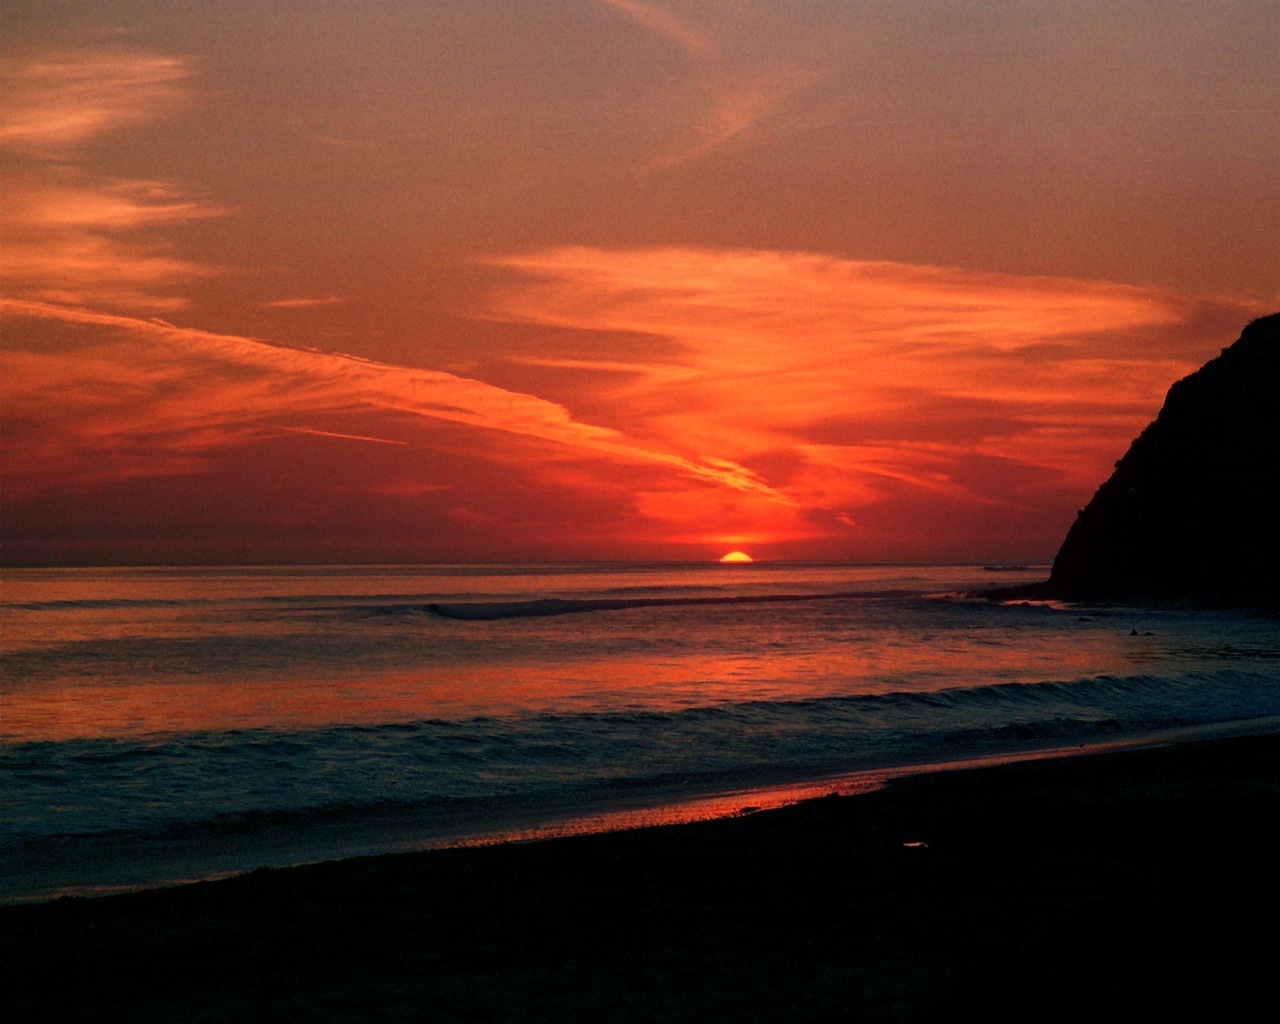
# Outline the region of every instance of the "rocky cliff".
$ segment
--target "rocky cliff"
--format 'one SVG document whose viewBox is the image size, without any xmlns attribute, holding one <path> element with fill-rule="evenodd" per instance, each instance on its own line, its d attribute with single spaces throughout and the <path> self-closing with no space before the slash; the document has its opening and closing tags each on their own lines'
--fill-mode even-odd
<svg viewBox="0 0 1280 1024">
<path fill-rule="evenodd" d="M 1157 418 L 1143 431 L 1071 527 L 1056 558 L 1045 592 L 1064 598 L 1137 598 L 1205 605 L 1236 604 L 1280 606 L 1280 314 L 1276 314 L 1251 323 L 1236 342 L 1196 372 L 1173 385 Z"/>
</svg>

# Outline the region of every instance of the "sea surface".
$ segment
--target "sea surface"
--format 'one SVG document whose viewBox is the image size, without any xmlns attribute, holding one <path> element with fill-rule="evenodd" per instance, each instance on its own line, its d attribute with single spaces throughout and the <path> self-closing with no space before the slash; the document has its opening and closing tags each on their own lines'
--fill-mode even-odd
<svg viewBox="0 0 1280 1024">
<path fill-rule="evenodd" d="M 538 565 L 6 570 L 0 638 L 0 902 L 106 892 L 320 859 L 727 813 L 880 778 L 904 768 L 1225 730 L 1269 731 L 1280 727 L 1280 621 L 1247 613 L 987 601 L 972 593 L 1046 577 L 1045 566 L 681 565 Z"/>
</svg>

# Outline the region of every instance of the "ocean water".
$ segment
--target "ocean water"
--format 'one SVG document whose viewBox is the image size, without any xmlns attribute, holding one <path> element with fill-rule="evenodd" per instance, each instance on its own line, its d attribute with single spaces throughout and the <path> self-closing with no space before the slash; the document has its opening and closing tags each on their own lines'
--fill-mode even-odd
<svg viewBox="0 0 1280 1024">
<path fill-rule="evenodd" d="M 985 601 L 971 592 L 1045 577 L 1047 567 L 871 566 L 756 563 L 749 565 L 571 565 L 9 570 L 4 581 L 0 713 L 0 901 L 110 891 L 319 859 L 729 811 L 900 769 L 1224 728 L 1264 731 L 1280 722 L 1280 622 L 1245 613 Z"/>
</svg>

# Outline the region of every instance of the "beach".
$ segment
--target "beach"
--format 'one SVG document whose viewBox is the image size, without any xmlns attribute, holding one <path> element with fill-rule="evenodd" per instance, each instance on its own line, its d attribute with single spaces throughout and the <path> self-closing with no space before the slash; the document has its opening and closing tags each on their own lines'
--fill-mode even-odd
<svg viewBox="0 0 1280 1024">
<path fill-rule="evenodd" d="M 1175 1008 L 1230 1019 L 1270 991 L 1280 894 L 1273 863 L 1280 832 L 1280 736 L 1266 735 L 1011 764 L 898 779 L 879 791 L 700 823 L 531 842 L 351 859 L 95 899 L 76 898 L 0 908 L 5 1002 L 16 1020 L 709 1020 L 930 1019 L 963 1012 L 997 1019 L 1148 1015 Z"/>
</svg>

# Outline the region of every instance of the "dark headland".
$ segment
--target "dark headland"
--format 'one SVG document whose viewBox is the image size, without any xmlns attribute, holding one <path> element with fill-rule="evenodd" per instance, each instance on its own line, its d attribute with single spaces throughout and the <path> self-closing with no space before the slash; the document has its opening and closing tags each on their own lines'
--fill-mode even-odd
<svg viewBox="0 0 1280 1024">
<path fill-rule="evenodd" d="M 1194 606 L 1250 606 L 1280 610 L 1280 378 L 1280 313 L 1249 323 L 1237 341 L 1196 372 L 1172 385 L 1157 418 L 1139 435 L 1071 527 L 1055 559 L 1048 582 L 1000 596 L 1172 602 Z"/>
</svg>

